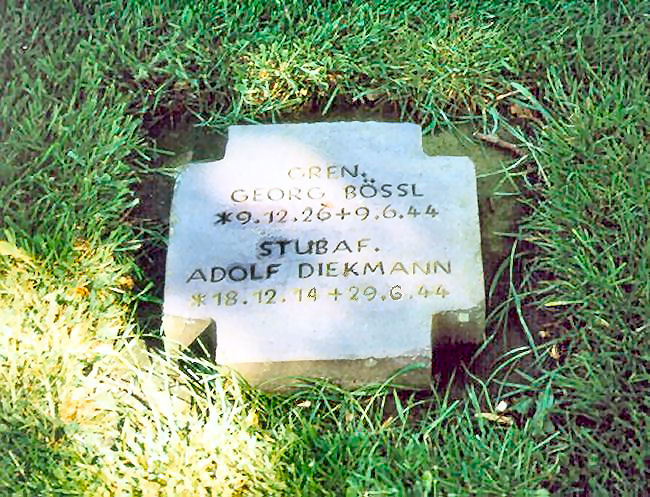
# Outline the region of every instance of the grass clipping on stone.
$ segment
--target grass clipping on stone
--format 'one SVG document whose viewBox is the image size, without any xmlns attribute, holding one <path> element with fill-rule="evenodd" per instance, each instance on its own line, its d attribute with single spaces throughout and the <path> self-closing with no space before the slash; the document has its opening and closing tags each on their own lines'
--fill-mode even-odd
<svg viewBox="0 0 650 497">
<path fill-rule="evenodd" d="M 263 493 L 281 487 L 275 475 L 274 457 L 279 457 L 268 436 L 258 429 L 256 409 L 244 403 L 237 382 L 209 376 L 200 377 L 200 396 L 173 360 L 148 352 L 141 339 L 128 337 L 126 306 L 119 306 L 120 288 L 127 280 L 116 265 L 110 265 L 106 249 L 94 250 L 85 245 L 79 252 L 85 268 L 94 267 L 96 272 L 83 274 L 87 284 L 79 285 L 79 273 L 66 284 L 47 273 L 41 265 L 9 242 L 2 242 L 0 261 L 0 428 L 5 434 L 31 432 L 48 451 L 34 457 L 47 459 L 29 462 L 24 454 L 11 453 L 0 455 L 0 490 L 30 479 L 33 493 L 66 489 L 66 481 L 74 482 L 68 491 L 101 495 L 193 495 L 200 494 L 226 496 L 257 490 Z M 41 468 L 41 487 L 36 484 L 35 468 Z"/>
</svg>

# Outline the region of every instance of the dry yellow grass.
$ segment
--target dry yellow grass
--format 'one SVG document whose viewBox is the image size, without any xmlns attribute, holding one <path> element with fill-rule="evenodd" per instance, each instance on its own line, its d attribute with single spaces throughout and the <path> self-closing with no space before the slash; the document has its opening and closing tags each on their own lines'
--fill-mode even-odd
<svg viewBox="0 0 650 497">
<path fill-rule="evenodd" d="M 173 359 L 149 352 L 139 338 L 130 337 L 126 308 L 115 304 L 120 287 L 111 285 L 122 277 L 117 267 L 103 266 L 90 271 L 93 260 L 111 260 L 87 247 L 66 282 L 55 278 L 27 255 L 8 243 L 3 246 L 0 285 L 0 392 L 15 405 L 31 406 L 24 416 L 44 416 L 60 425 L 79 453 L 79 468 L 96 478 L 88 490 L 97 495 L 187 496 L 201 494 L 219 496 L 271 491 L 282 487 L 276 474 L 279 454 L 268 435 L 258 428 L 256 410 L 243 402 L 238 383 L 219 376 L 201 378 L 201 396 L 196 393 Z M 104 278 L 104 286 L 97 285 L 97 278 Z M 48 443 L 55 445 L 57 437 L 51 436 Z M 92 312 L 99 306 L 104 312 Z"/>
</svg>

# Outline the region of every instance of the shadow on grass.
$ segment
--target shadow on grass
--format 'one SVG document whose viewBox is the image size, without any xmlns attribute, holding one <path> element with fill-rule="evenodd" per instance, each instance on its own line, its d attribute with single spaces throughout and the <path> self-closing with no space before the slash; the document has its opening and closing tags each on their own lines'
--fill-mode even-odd
<svg viewBox="0 0 650 497">
<path fill-rule="evenodd" d="M 78 468 L 79 456 L 68 447 L 69 443 L 62 427 L 53 427 L 51 421 L 43 418 L 35 419 L 30 415 L 31 419 L 19 418 L 3 413 L 0 407 L 0 495 L 16 495 L 16 489 L 22 489 L 21 495 L 83 495 L 91 485 L 92 480 Z M 52 433 L 48 440 L 43 440 L 43 433 Z"/>
</svg>

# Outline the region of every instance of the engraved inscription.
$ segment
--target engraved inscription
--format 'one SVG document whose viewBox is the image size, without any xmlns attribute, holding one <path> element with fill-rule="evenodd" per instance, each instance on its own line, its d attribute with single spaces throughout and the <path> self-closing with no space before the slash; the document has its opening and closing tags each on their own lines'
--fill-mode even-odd
<svg viewBox="0 0 650 497">
<path fill-rule="evenodd" d="M 426 156 L 421 149 L 421 129 L 412 123 L 355 123 L 231 126 L 223 161 L 191 164 L 178 178 L 173 199 L 165 292 L 165 314 L 198 321 L 210 318 L 216 323 L 217 336 L 216 361 L 225 364 L 258 363 L 266 365 L 283 361 L 364 360 L 371 358 L 431 357 L 432 317 L 440 313 L 481 309 L 484 300 L 474 170 L 468 158 Z"/>
<path fill-rule="evenodd" d="M 434 199 L 425 199 L 424 189 L 417 183 L 379 183 L 358 165 L 295 166 L 287 169 L 285 177 L 291 180 L 325 181 L 330 180 L 360 180 L 361 184 L 338 184 L 340 206 L 325 200 L 324 186 L 296 187 L 240 187 L 232 189 L 228 196 L 233 207 L 215 211 L 212 224 L 219 230 L 257 228 L 261 225 L 305 224 L 310 223 L 322 224 L 325 234 L 329 224 L 356 221 L 370 226 L 376 223 L 392 222 L 435 221 L 439 215 Z M 383 249 L 369 237 L 353 239 L 334 239 L 326 235 L 319 239 L 281 238 L 260 238 L 256 245 L 254 255 L 258 262 L 215 261 L 215 265 L 191 268 L 186 277 L 186 284 L 200 282 L 214 285 L 271 280 L 288 276 L 297 280 L 318 280 L 324 278 L 344 278 L 388 276 L 397 275 L 417 277 L 451 273 L 451 260 L 388 260 L 375 258 Z M 236 290 L 220 291 L 211 297 L 217 306 L 234 305 L 238 302 L 265 303 L 291 303 L 290 292 L 277 301 L 278 289 L 270 288 L 264 293 L 259 289 L 241 301 Z M 358 293 L 367 297 L 366 301 L 400 301 L 403 297 L 395 298 L 395 292 L 380 291 L 374 286 L 349 286 L 350 302 L 364 302 L 358 298 Z M 346 289 L 313 287 L 311 295 L 316 302 L 318 293 L 332 295 L 335 302 L 342 300 Z M 410 198 L 410 203 L 398 206 L 388 203 L 364 203 L 376 197 L 381 199 Z M 207 305 L 203 293 L 195 293 L 190 297 L 194 306 Z M 430 294 L 445 297 L 450 293 L 439 284 Z M 281 207 L 268 209 L 256 207 L 257 202 L 267 207 L 270 203 L 280 202 Z M 354 260 L 337 260 L 338 256 L 358 255 Z M 410 290 L 407 300 L 423 294 L 418 291 Z M 303 303 L 302 290 L 298 289 L 298 301 Z M 323 256 L 323 260 L 314 263 L 313 256 Z M 401 290 L 400 284 L 387 287 Z M 304 256 L 311 256 L 306 260 L 299 260 Z M 412 288 L 426 288 L 421 284 Z"/>
</svg>

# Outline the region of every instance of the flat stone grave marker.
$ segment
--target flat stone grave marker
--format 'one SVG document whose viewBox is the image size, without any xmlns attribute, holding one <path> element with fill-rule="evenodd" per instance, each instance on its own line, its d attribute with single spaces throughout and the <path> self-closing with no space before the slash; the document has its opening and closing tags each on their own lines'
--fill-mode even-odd
<svg viewBox="0 0 650 497">
<path fill-rule="evenodd" d="M 372 122 L 321 123 L 230 126 L 225 156 L 221 161 L 190 164 L 177 178 L 172 202 L 165 286 L 163 328 L 168 341 L 186 346 L 211 323 L 216 327 L 215 362 L 233 367 L 253 384 L 279 385 L 268 381 L 295 375 L 326 377 L 348 386 L 384 381 L 397 369 L 419 361 L 427 365 L 399 377 L 398 382 L 423 387 L 430 386 L 433 345 L 441 341 L 479 342 L 484 334 L 484 288 L 474 164 L 466 157 L 426 156 L 421 147 L 421 129 L 417 124 Z"/>
</svg>

